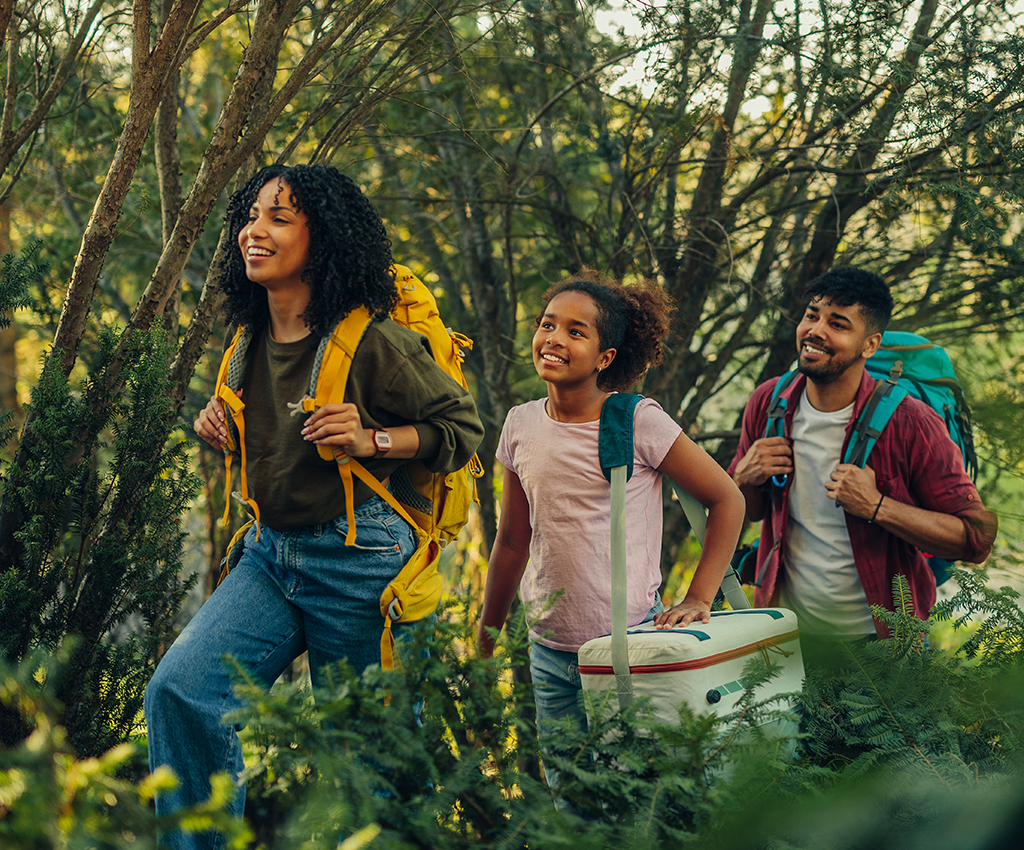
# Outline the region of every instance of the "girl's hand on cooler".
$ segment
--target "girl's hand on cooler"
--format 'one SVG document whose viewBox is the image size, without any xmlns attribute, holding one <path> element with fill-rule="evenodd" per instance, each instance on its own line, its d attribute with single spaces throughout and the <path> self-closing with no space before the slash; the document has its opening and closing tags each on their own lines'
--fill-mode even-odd
<svg viewBox="0 0 1024 850">
<path fill-rule="evenodd" d="M 671 628 L 675 626 L 686 626 L 698 620 L 705 624 L 710 622 L 711 604 L 684 599 L 681 603 L 655 616 L 654 623 L 658 629 Z"/>
</svg>

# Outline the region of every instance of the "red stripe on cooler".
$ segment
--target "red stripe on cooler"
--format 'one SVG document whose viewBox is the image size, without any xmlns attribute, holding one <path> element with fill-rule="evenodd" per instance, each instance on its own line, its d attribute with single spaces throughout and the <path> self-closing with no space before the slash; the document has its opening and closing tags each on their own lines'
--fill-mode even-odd
<svg viewBox="0 0 1024 850">
<path fill-rule="evenodd" d="M 790 642 L 799 638 L 798 629 L 790 632 L 728 651 L 686 661 L 658 664 L 631 666 L 630 673 L 636 675 L 694 670 L 707 668 L 721 663 L 755 653 L 759 650 Z M 611 665 L 581 665 L 578 672 L 583 675 L 612 675 L 614 671 Z"/>
</svg>

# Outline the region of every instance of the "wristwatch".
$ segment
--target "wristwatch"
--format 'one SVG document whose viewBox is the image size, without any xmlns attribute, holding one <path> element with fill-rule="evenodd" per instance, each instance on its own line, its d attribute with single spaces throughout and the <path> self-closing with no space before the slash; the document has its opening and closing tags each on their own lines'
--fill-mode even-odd
<svg viewBox="0 0 1024 850">
<path fill-rule="evenodd" d="M 377 451 L 374 457 L 379 458 L 385 456 L 393 446 L 393 441 L 391 435 L 387 430 L 379 429 L 373 429 L 373 433 L 372 438 Z"/>
</svg>

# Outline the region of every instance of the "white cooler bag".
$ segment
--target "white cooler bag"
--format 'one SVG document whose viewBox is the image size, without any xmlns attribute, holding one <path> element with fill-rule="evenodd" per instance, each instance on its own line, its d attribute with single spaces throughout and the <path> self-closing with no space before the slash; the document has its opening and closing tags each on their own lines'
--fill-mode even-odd
<svg viewBox="0 0 1024 850">
<path fill-rule="evenodd" d="M 789 609 L 749 609 L 713 612 L 710 624 L 694 623 L 684 628 L 656 629 L 652 622 L 627 630 L 626 637 L 630 688 L 633 698 L 648 698 L 655 716 L 660 720 L 677 723 L 680 705 L 685 703 L 696 713 L 729 714 L 743 693 L 742 673 L 745 665 L 756 655 L 781 667 L 781 672 L 754 691 L 755 698 L 762 699 L 780 693 L 798 692 L 802 689 L 803 671 L 796 617 Z M 612 659 L 612 639 L 611 635 L 589 640 L 579 649 L 579 668 L 583 688 L 591 694 L 594 702 L 602 702 L 610 690 L 615 700 L 617 684 Z"/>
<path fill-rule="evenodd" d="M 734 570 L 730 569 L 721 588 L 733 611 L 712 612 L 710 624 L 694 623 L 684 628 L 657 630 L 652 623 L 627 629 L 626 591 L 625 484 L 632 467 L 633 448 L 632 423 L 637 396 L 622 393 L 610 396 L 603 405 L 599 443 L 600 463 L 611 483 L 611 634 L 590 640 L 581 647 L 578 654 L 582 686 L 600 704 L 611 690 L 622 708 L 638 697 L 648 697 L 658 719 L 678 724 L 679 706 L 685 702 L 696 713 L 727 714 L 743 694 L 742 672 L 746 663 L 758 654 L 783 670 L 755 691 L 755 699 L 767 699 L 775 694 L 801 691 L 804 674 L 796 615 L 787 609 L 751 609 Z M 707 515 L 702 505 L 673 483 L 673 487 L 697 539 L 703 544 Z"/>
</svg>

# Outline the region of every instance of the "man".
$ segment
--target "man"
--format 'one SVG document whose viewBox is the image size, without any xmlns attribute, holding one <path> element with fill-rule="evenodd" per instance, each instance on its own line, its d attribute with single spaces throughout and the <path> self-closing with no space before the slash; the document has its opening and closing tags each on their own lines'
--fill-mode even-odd
<svg viewBox="0 0 1024 850">
<path fill-rule="evenodd" d="M 869 604 L 893 609 L 892 578 L 900 573 L 908 580 L 916 615 L 926 619 L 936 599 L 936 583 L 922 552 L 953 560 L 981 562 L 990 554 L 996 531 L 995 516 L 986 511 L 942 420 L 925 404 L 908 396 L 901 402 L 879 438 L 864 468 L 840 462 L 854 425 L 876 385 L 865 369 L 867 359 L 877 350 L 894 305 L 888 287 L 878 275 L 853 268 L 835 268 L 811 282 L 807 289 L 808 306 L 796 332 L 800 373 L 780 395 L 787 400 L 784 437 L 765 437 L 769 403 L 777 378 L 759 386 L 746 406 L 740 443 L 729 470 L 745 498 L 748 520 L 763 520 L 756 570 L 755 605 L 782 604 L 798 613 L 805 652 L 826 648 L 833 641 L 885 636 L 884 625 L 872 619 Z"/>
</svg>

